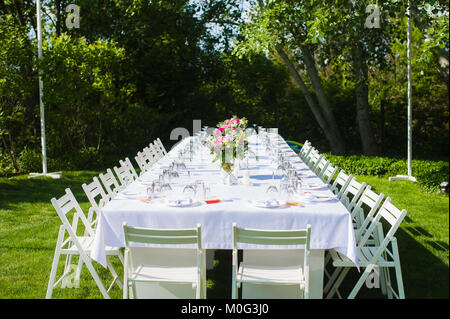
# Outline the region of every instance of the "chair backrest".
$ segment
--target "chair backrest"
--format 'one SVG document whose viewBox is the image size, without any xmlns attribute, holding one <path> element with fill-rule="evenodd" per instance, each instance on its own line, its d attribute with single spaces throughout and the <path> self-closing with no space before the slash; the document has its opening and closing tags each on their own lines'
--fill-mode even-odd
<svg viewBox="0 0 450 319">
<path fill-rule="evenodd" d="M 334 181 L 330 189 L 332 191 L 340 198 L 341 195 L 345 190 L 348 185 L 354 177 L 350 174 L 351 175 L 347 175 L 344 170 L 341 170 Z"/>
<path fill-rule="evenodd" d="M 344 191 L 342 192 L 341 197 L 340 199 L 349 210 L 352 210 L 367 184 L 366 183 L 366 182 L 361 183 L 357 182 L 355 178 L 353 178 L 348 184 Z"/>
<path fill-rule="evenodd" d="M 151 149 L 148 147 L 146 147 L 142 150 L 141 155 L 141 159 L 143 159 L 145 163 L 146 169 L 147 170 L 157 161 L 156 157 L 153 153 Z"/>
<path fill-rule="evenodd" d="M 66 194 L 58 199 L 54 198 L 51 199 L 51 202 L 57 213 L 62 223 L 62 225 L 68 233 L 72 240 L 77 241 L 77 231 L 79 231 L 79 223 L 80 219 L 82 223 L 82 231 L 89 236 L 93 236 L 94 232 L 90 224 L 85 215 L 78 202 L 69 187 L 65 189 Z M 71 212 L 74 211 L 72 222 L 69 221 L 68 216 L 69 212 Z M 82 246 L 77 242 L 76 242 L 77 247 L 82 250 Z"/>
<path fill-rule="evenodd" d="M 307 165 L 311 168 L 313 168 L 316 163 L 318 162 L 321 157 L 321 155 L 317 149 L 313 148 L 309 154 L 306 159 L 307 163 Z"/>
<path fill-rule="evenodd" d="M 359 219 L 358 223 L 360 223 L 358 231 L 356 235 L 357 242 L 365 231 L 371 220 L 375 214 L 385 196 L 384 193 L 378 194 L 371 190 L 371 186 L 368 185 L 361 196 L 353 209 L 351 213 L 353 219 Z M 365 216 L 364 208 L 368 209 L 367 215 Z"/>
<path fill-rule="evenodd" d="M 330 162 L 326 160 L 326 158 L 322 155 L 319 160 L 314 167 L 313 171 L 317 174 L 316 175 L 320 176 L 321 172 L 323 172 L 330 164 Z"/>
<path fill-rule="evenodd" d="M 127 157 L 126 156 L 125 160 L 119 160 L 120 165 L 123 166 L 127 167 L 130 172 L 130 173 L 133 178 L 133 180 L 135 180 L 139 177 L 138 176 L 135 169 L 134 168 L 129 158 Z"/>
<path fill-rule="evenodd" d="M 331 163 L 329 163 L 319 174 L 319 178 L 321 178 L 324 183 L 330 184 L 333 178 L 338 170 L 338 168 L 331 165 Z"/>
<path fill-rule="evenodd" d="M 358 246 L 364 246 L 373 232 L 379 231 L 378 237 L 382 240 L 379 245 L 380 249 L 384 250 L 387 246 L 390 240 L 392 240 L 397 230 L 407 213 L 406 209 L 401 210 L 394 206 L 391 202 L 390 197 L 387 197 L 377 214 L 371 219 L 370 224 L 360 241 L 359 240 Z M 386 235 L 380 234 L 380 229 L 382 230 L 383 221 L 385 221 L 389 228 Z M 379 257 L 382 252 L 378 252 L 377 256 Z"/>
<path fill-rule="evenodd" d="M 111 198 L 114 198 L 119 190 L 120 190 L 120 187 L 115 177 L 114 176 L 112 171 L 108 168 L 105 174 L 101 173 L 100 172 L 99 176 L 108 194 Z"/>
<path fill-rule="evenodd" d="M 115 166 L 113 168 L 121 184 L 121 185 L 126 186 L 130 184 L 134 179 L 129 169 L 126 165 L 120 165 L 119 167 Z"/>
<path fill-rule="evenodd" d="M 126 223 L 123 223 L 124 237 L 126 247 L 130 246 L 130 242 L 146 244 L 161 244 L 168 245 L 191 244 L 197 244 L 197 249 L 202 249 L 201 236 L 201 226 L 199 223 L 196 228 L 180 229 L 154 229 L 128 226 Z"/>
<path fill-rule="evenodd" d="M 167 154 L 167 152 L 159 137 L 155 140 L 155 144 L 162 152 L 163 156 Z"/>
<path fill-rule="evenodd" d="M 93 180 L 90 184 L 82 183 L 82 187 L 91 205 L 87 218 L 93 229 L 95 229 L 97 221 L 98 214 L 100 214 L 100 210 L 105 204 L 109 202 L 111 198 L 104 190 L 98 178 L 93 176 Z M 98 200 L 97 197 L 101 197 Z"/>
<path fill-rule="evenodd" d="M 311 227 L 308 223 L 306 229 L 292 230 L 265 230 L 245 228 L 239 228 L 236 223 L 233 223 L 233 249 L 234 251 L 238 250 L 238 244 L 243 243 L 261 245 L 305 245 L 304 251 L 305 251 L 304 265 L 305 269 L 305 273 L 309 271 L 310 245 Z"/>
<path fill-rule="evenodd" d="M 109 195 L 107 195 L 102 186 L 98 178 L 97 177 L 93 177 L 93 181 L 89 184 L 84 183 L 82 184 L 82 188 L 84 191 L 92 207 L 98 212 L 100 211 L 99 209 L 105 205 L 110 199 Z M 97 203 L 96 197 L 98 197 L 99 195 L 100 197 Z"/>
<path fill-rule="evenodd" d="M 299 153 L 300 158 L 304 161 L 312 150 L 312 146 L 310 142 L 307 140 L 306 140 L 303 145 Z"/>
<path fill-rule="evenodd" d="M 150 143 L 149 146 L 144 149 L 147 153 L 147 155 L 150 159 L 151 161 L 151 165 L 156 162 L 161 158 L 163 157 L 163 155 L 161 151 L 154 145 Z"/>
<path fill-rule="evenodd" d="M 141 171 L 141 175 L 142 174 L 147 171 L 148 167 L 146 160 L 143 155 L 142 152 L 138 151 L 137 155 L 135 156 L 135 160 L 139 167 Z"/>
</svg>

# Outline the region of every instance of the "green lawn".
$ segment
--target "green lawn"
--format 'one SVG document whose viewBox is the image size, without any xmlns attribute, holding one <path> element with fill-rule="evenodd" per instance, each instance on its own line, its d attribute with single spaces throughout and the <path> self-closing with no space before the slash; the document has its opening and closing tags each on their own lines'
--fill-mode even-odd
<svg viewBox="0 0 450 319">
<path fill-rule="evenodd" d="M 0 299 L 44 298 L 51 266 L 60 221 L 50 202 L 50 198 L 63 196 L 65 188 L 70 187 L 83 209 L 88 210 L 88 201 L 81 188 L 82 182 L 89 182 L 101 172 L 94 171 L 78 171 L 74 172 L 63 172 L 63 178 L 59 180 L 47 178 L 28 179 L 28 175 L 9 178 L 0 178 Z M 408 214 L 397 234 L 403 273 L 406 298 L 449 298 L 449 197 L 438 194 L 425 194 L 420 191 L 416 184 L 408 182 L 388 182 L 386 177 L 357 176 L 357 180 L 367 182 L 377 192 L 391 197 L 394 204 L 401 209 L 406 209 Z M 216 251 L 215 269 L 207 272 L 208 298 L 231 298 L 231 254 L 227 251 Z M 103 298 L 85 267 L 81 282 L 81 289 L 54 289 L 54 298 Z M 357 298 L 384 298 L 377 289 L 363 288 Z M 349 274 L 341 292 L 348 292 L 357 279 L 356 271 Z M 108 271 L 96 263 L 96 267 L 106 286 L 109 286 L 110 278 Z M 111 290 L 111 298 L 121 298 L 122 292 L 116 287 Z M 113 263 L 120 268 L 120 263 L 117 258 Z"/>
</svg>

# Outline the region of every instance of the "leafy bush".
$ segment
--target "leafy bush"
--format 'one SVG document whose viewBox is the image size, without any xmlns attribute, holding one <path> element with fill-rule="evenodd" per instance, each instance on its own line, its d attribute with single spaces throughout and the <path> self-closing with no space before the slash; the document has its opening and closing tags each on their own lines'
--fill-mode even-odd
<svg viewBox="0 0 450 319">
<path fill-rule="evenodd" d="M 407 175 L 407 161 L 403 159 L 399 159 L 383 157 L 357 156 L 359 155 L 341 156 L 329 154 L 325 154 L 326 159 L 330 161 L 332 165 L 344 170 L 349 174 L 358 175 L 363 175 L 376 176 L 385 175 L 394 176 L 399 174 L 403 175 Z M 437 190 L 441 182 L 449 180 L 449 163 L 442 161 L 420 160 L 412 160 L 411 167 L 413 175 L 422 189 L 429 192 Z"/>
<path fill-rule="evenodd" d="M 38 172 L 42 170 L 42 155 L 34 150 L 27 147 L 25 147 L 20 154 L 18 158 L 18 164 L 20 172 L 28 173 L 29 172 Z"/>
</svg>

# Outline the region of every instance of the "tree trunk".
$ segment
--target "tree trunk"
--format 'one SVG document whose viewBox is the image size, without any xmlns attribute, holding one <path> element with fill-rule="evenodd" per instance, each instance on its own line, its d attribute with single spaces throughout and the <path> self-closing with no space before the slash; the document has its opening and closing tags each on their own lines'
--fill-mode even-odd
<svg viewBox="0 0 450 319">
<path fill-rule="evenodd" d="M 340 131 L 326 95 L 320 78 L 318 74 L 314 59 L 309 48 L 305 45 L 301 46 L 303 60 L 304 62 L 313 87 L 320 107 L 323 115 L 333 133 L 337 136 L 335 138 L 337 143 L 335 146 L 337 152 L 341 154 L 345 152 L 345 143 Z"/>
<path fill-rule="evenodd" d="M 59 36 L 60 36 L 61 32 L 61 22 L 62 18 L 61 7 L 61 0 L 55 0 L 55 27 L 56 35 Z"/>
<path fill-rule="evenodd" d="M 368 70 L 367 65 L 364 60 L 362 49 L 358 43 L 353 48 L 353 55 L 354 65 L 353 65 L 356 81 L 355 93 L 356 95 L 356 111 L 359 128 L 363 152 L 366 155 L 372 156 L 377 154 L 378 149 L 370 118 L 370 114 L 368 96 L 369 89 L 368 86 Z"/>
<path fill-rule="evenodd" d="M 336 154 L 343 154 L 342 150 L 335 147 L 340 144 L 337 140 L 336 136 L 323 116 L 316 102 L 311 94 L 308 89 L 300 75 L 295 68 L 292 62 L 282 48 L 276 46 L 276 50 L 290 71 L 300 89 L 304 95 L 307 102 L 317 122 L 323 131 L 329 143 L 331 151 Z"/>
</svg>

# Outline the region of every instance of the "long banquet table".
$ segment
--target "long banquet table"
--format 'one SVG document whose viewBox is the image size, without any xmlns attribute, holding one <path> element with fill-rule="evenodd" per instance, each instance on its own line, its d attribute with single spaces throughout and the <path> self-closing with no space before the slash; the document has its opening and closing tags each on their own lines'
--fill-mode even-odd
<svg viewBox="0 0 450 319">
<path fill-rule="evenodd" d="M 232 249 L 232 225 L 235 221 L 238 226 L 259 229 L 269 229 L 288 230 L 305 228 L 307 224 L 311 224 L 311 238 L 310 242 L 311 256 L 310 297 L 315 298 L 322 298 L 324 263 L 324 252 L 328 249 L 334 249 L 346 256 L 357 265 L 355 237 L 350 213 L 337 198 L 325 201 L 299 198 L 300 206 L 285 205 L 278 208 L 263 208 L 253 206 L 252 200 L 265 198 L 267 186 L 274 184 L 278 186 L 280 176 L 275 174 L 276 168 L 267 153 L 266 147 L 257 135 L 249 136 L 249 148 L 259 155 L 257 160 L 251 156 L 248 164 L 249 174 L 252 185 L 224 185 L 221 180 L 218 163 L 212 163 L 212 158 L 208 149 L 202 146 L 197 149 L 192 158 L 184 162 L 190 174 L 189 179 L 206 181 L 210 186 L 210 198 L 220 199 L 220 203 L 208 204 L 200 201 L 195 205 L 188 207 L 170 207 L 159 199 L 144 201 L 140 197 L 145 196 L 147 187 L 142 181 L 157 179 L 161 170 L 180 156 L 179 150 L 192 141 L 193 137 L 186 138 L 136 180 L 129 185 L 125 191 L 133 191 L 142 194 L 135 198 L 128 198 L 119 194 L 102 208 L 99 217 L 91 254 L 91 258 L 106 267 L 105 245 L 124 247 L 122 223 L 125 221 L 132 226 L 156 228 L 193 228 L 200 223 L 202 228 L 202 247 L 207 250 Z M 281 136 L 277 134 L 276 138 L 279 149 L 297 170 L 304 184 L 315 185 L 314 189 L 303 189 L 315 195 L 334 195 L 329 189 L 307 166 L 287 144 Z M 248 249 L 247 259 L 260 258 L 250 253 L 264 248 L 267 258 L 280 260 L 292 258 L 288 255 L 282 255 L 281 247 L 273 246 L 262 247 L 249 244 L 241 244 L 239 249 Z M 252 297 L 265 297 L 264 289 L 247 285 L 243 294 Z M 303 247 L 291 245 L 288 249 L 303 249 Z M 173 183 L 175 188 L 184 186 Z M 186 247 L 179 244 L 179 248 Z M 269 252 L 273 252 L 272 258 Z"/>
</svg>

